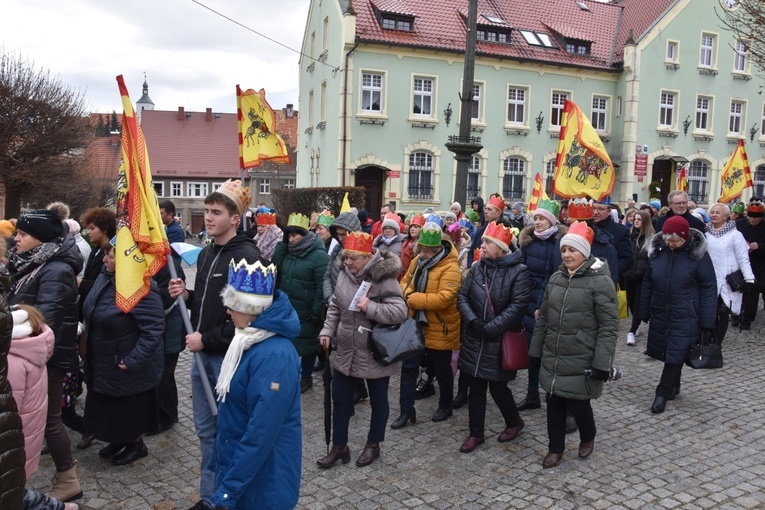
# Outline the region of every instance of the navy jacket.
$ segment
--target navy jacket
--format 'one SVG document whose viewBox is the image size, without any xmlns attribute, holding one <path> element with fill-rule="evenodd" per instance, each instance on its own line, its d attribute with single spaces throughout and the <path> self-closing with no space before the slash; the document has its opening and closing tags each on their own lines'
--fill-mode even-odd
<svg viewBox="0 0 765 510">
<path fill-rule="evenodd" d="M 624 226 L 614 221 L 610 214 L 606 219 L 594 224 L 600 229 L 609 233 L 612 237 L 612 243 L 616 249 L 618 260 L 618 273 L 619 277 L 623 276 L 633 265 L 634 261 L 633 245 L 630 239 L 630 231 Z"/>
<path fill-rule="evenodd" d="M 522 230 L 519 236 L 519 245 L 522 255 L 522 261 L 528 268 L 531 284 L 531 297 L 523 322 L 529 341 L 534 330 L 535 323 L 534 314 L 541 306 L 545 288 L 550 276 L 547 271 L 548 265 L 554 258 L 554 249 L 559 248 L 558 241 L 566 232 L 568 228 L 563 225 L 557 225 L 558 232 L 544 240 L 534 236 L 534 229 L 533 225 Z"/>
</svg>

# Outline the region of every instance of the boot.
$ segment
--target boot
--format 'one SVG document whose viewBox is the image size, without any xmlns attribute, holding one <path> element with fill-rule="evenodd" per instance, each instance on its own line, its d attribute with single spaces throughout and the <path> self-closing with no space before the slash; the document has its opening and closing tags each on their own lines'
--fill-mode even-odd
<svg viewBox="0 0 765 510">
<path fill-rule="evenodd" d="M 79 481 L 76 474 L 76 467 L 77 461 L 75 460 L 73 466 L 64 471 L 56 471 L 53 477 L 51 490 L 47 495 L 60 501 L 67 502 L 81 498 L 83 494 Z"/>
<path fill-rule="evenodd" d="M 520 402 L 517 406 L 518 411 L 523 411 L 529 409 L 539 409 L 541 406 L 540 396 L 538 391 L 533 391 L 529 390 L 525 399 Z"/>
<path fill-rule="evenodd" d="M 452 405 L 453 408 L 460 408 L 467 404 L 468 400 L 468 387 L 466 383 L 464 383 L 461 375 L 458 381 L 458 390 L 457 394 L 453 400 Z"/>
<path fill-rule="evenodd" d="M 363 467 L 369 465 L 374 462 L 374 460 L 378 458 L 380 454 L 380 447 L 378 443 L 367 442 L 361 455 L 356 462 L 357 467 Z"/>
<path fill-rule="evenodd" d="M 316 462 L 319 467 L 324 469 L 333 467 L 338 460 L 341 460 L 344 465 L 350 461 L 350 450 L 346 444 L 341 445 L 333 444 L 333 445 L 328 455 Z"/>
</svg>

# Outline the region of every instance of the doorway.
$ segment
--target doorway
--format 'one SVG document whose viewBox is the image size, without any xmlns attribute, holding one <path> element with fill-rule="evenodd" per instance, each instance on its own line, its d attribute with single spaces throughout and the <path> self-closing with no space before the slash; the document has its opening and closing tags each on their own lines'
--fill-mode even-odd
<svg viewBox="0 0 765 510">
<path fill-rule="evenodd" d="M 672 177 L 672 161 L 668 159 L 660 160 L 655 158 L 653 165 L 652 181 L 658 182 L 660 190 L 659 197 L 663 205 L 668 205 L 668 193 L 675 188 Z M 649 196 L 653 194 L 654 190 L 649 190 Z"/>
<path fill-rule="evenodd" d="M 364 187 L 365 201 L 365 206 L 370 218 L 374 219 L 378 218 L 383 201 L 383 190 L 385 174 L 386 169 L 378 166 L 366 166 L 356 170 L 355 175 L 355 187 Z"/>
</svg>

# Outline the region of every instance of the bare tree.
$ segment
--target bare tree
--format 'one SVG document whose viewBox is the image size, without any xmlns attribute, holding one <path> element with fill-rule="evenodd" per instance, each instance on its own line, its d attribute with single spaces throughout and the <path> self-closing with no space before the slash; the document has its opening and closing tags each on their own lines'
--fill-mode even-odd
<svg viewBox="0 0 765 510">
<path fill-rule="evenodd" d="M 765 73 L 765 0 L 739 0 L 737 8 L 731 10 L 725 9 L 716 9 L 717 13 L 725 28 L 730 29 L 745 46 L 752 64 L 760 74 Z"/>
</svg>

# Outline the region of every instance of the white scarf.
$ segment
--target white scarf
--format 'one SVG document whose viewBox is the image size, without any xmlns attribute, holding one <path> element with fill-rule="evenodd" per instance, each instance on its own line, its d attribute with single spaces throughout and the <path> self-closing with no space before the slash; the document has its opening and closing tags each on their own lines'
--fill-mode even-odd
<svg viewBox="0 0 765 510">
<path fill-rule="evenodd" d="M 218 395 L 218 400 L 225 402 L 226 395 L 229 391 L 231 381 L 240 363 L 243 352 L 248 349 L 254 344 L 259 343 L 272 336 L 276 335 L 276 333 L 258 328 L 249 327 L 242 329 L 236 328 L 235 334 L 224 358 L 221 368 L 220 374 L 215 388 Z"/>
</svg>

